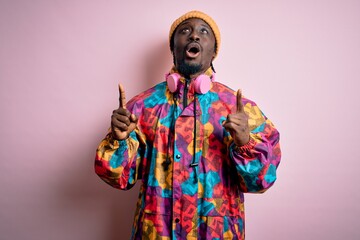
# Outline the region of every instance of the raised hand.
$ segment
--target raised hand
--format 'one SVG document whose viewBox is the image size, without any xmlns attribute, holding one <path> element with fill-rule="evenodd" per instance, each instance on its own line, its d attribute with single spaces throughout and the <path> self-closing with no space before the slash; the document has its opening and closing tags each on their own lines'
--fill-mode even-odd
<svg viewBox="0 0 360 240">
<path fill-rule="evenodd" d="M 125 92 L 123 87 L 120 83 L 119 86 L 119 108 L 113 111 L 113 113 L 111 119 L 111 127 L 113 138 L 119 140 L 123 140 L 127 138 L 128 138 L 129 134 L 135 129 L 138 119 L 135 115 L 130 113 L 126 108 L 126 101 Z"/>
<path fill-rule="evenodd" d="M 242 146 L 248 143 L 250 138 L 250 133 L 248 123 L 248 117 L 244 110 L 244 108 L 242 102 L 242 94 L 240 88 L 237 92 L 237 97 L 236 112 L 228 115 L 226 121 L 223 122 L 223 126 L 231 135 L 234 140 L 234 141 L 237 146 Z"/>
</svg>

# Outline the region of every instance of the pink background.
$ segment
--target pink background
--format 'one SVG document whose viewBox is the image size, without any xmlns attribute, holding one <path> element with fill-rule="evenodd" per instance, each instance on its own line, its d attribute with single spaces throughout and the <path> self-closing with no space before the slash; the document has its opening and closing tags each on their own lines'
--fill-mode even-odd
<svg viewBox="0 0 360 240">
<path fill-rule="evenodd" d="M 359 122 L 360 99 L 358 91 L 360 84 L 360 1 L 343 0 L 271 1 L 132 1 L 26 1 L 0 0 L 0 101 L 1 118 L 0 131 L 0 240 L 76 239 L 101 240 L 129 239 L 138 187 L 127 192 L 119 191 L 108 186 L 95 175 L 93 168 L 95 149 L 107 130 L 112 110 L 118 106 L 117 82 L 123 82 L 128 98 L 163 80 L 164 73 L 170 69 L 172 60 L 168 46 L 168 30 L 174 19 L 192 9 L 202 10 L 213 17 L 221 28 L 222 42 L 219 55 L 213 64 L 218 72 L 217 79 L 235 89 L 241 88 L 245 96 L 255 101 L 280 130 L 283 156 L 278 172 L 278 180 L 272 189 L 261 195 L 246 194 L 246 229 L 247 239 L 301 240 L 306 239 L 360 239 L 360 190 L 358 176 L 360 165 Z"/>
</svg>

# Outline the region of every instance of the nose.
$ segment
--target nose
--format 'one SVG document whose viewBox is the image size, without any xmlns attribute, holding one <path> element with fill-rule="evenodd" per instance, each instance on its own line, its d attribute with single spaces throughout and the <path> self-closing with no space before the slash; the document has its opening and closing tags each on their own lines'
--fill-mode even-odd
<svg viewBox="0 0 360 240">
<path fill-rule="evenodd" d="M 196 31 L 192 31 L 192 32 L 189 37 L 191 41 L 199 41 L 200 39 L 200 38 L 197 32 Z"/>
</svg>

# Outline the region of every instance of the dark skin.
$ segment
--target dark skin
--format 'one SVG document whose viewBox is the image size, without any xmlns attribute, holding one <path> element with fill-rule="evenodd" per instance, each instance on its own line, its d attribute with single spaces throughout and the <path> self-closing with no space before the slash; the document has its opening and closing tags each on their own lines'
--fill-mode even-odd
<svg viewBox="0 0 360 240">
<path fill-rule="evenodd" d="M 234 143 L 238 146 L 242 146 L 248 143 L 250 139 L 250 132 L 248 124 L 248 115 L 245 113 L 243 104 L 242 103 L 242 93 L 240 89 L 237 92 L 237 99 L 236 112 L 228 115 L 226 120 L 223 122 L 223 126 L 231 135 L 234 140 Z"/>
<path fill-rule="evenodd" d="M 174 43 L 173 54 L 175 62 L 175 65 L 181 74 L 192 79 L 205 72 L 211 65 L 211 63 L 215 56 L 215 38 L 213 33 L 209 25 L 202 20 L 195 18 L 191 18 L 181 23 L 176 29 L 174 33 Z M 200 69 L 196 73 L 186 76 L 186 73 L 182 72 L 178 65 L 185 64 L 189 66 L 199 66 Z M 191 54 L 191 50 L 199 51 L 195 54 Z"/>
<path fill-rule="evenodd" d="M 184 77 L 192 79 L 203 73 L 210 67 L 215 55 L 215 38 L 210 26 L 201 19 L 192 18 L 185 21 L 178 26 L 174 33 L 174 46 L 173 53 L 175 66 L 178 70 L 180 64 L 199 67 L 197 71 Z M 126 101 L 124 88 L 119 83 L 119 108 L 113 111 L 113 114 L 111 118 L 111 126 L 113 138 L 119 140 L 125 140 L 135 128 L 138 120 L 137 117 L 126 109 Z M 231 135 L 236 145 L 241 146 L 245 145 L 250 140 L 250 133 L 248 125 L 248 117 L 244 110 L 244 107 L 242 103 L 242 94 L 239 89 L 237 92 L 237 98 L 236 111 L 228 115 L 226 120 L 223 122 L 223 126 Z M 184 75 L 186 74 L 180 71 L 180 74 Z"/>
<path fill-rule="evenodd" d="M 127 138 L 128 138 L 129 134 L 135 129 L 138 119 L 135 115 L 130 113 L 126 108 L 126 101 L 125 92 L 123 87 L 120 83 L 119 86 L 119 108 L 113 111 L 113 114 L 111 118 L 111 127 L 113 138 L 119 140 L 123 140 Z"/>
</svg>

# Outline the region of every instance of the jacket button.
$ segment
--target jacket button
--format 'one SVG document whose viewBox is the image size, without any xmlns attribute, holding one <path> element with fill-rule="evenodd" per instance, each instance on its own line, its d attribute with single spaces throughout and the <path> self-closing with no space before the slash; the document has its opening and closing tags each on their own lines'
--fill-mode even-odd
<svg viewBox="0 0 360 240">
<path fill-rule="evenodd" d="M 176 156 L 176 159 L 180 159 L 181 157 L 180 153 L 179 155 L 178 153 Z"/>
<path fill-rule="evenodd" d="M 175 221 L 175 223 L 179 223 L 180 221 L 180 219 L 176 218 Z"/>
</svg>

